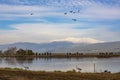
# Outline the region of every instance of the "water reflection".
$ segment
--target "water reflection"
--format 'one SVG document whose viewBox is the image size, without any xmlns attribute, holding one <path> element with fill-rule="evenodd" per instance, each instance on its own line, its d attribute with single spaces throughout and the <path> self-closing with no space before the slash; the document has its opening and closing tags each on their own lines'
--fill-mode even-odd
<svg viewBox="0 0 120 80">
<path fill-rule="evenodd" d="M 0 56 L 0 65 L 2 62 L 2 58 Z"/>
<path fill-rule="evenodd" d="M 16 65 L 16 59 L 14 58 L 9 57 L 5 57 L 4 60 L 4 62 L 8 64 L 9 65 Z"/>
<path fill-rule="evenodd" d="M 34 59 L 33 57 L 21 57 L 23 58 L 19 57 L 14 58 L 16 59 L 17 63 L 22 64 L 27 63 L 31 63 L 31 65 Z"/>
<path fill-rule="evenodd" d="M 120 72 L 120 58 L 42 58 L 26 57 L 15 57 L 17 58 L 13 57 L 3 57 L 5 58 L 0 58 L 0 67 L 14 67 L 23 68 L 23 66 L 29 66 L 30 70 L 40 70 L 51 71 L 58 70 L 65 71 L 69 70 L 76 69 L 76 65 L 83 70 L 81 71 L 84 72 L 103 72 L 104 70 L 108 70 L 112 72 Z"/>
</svg>

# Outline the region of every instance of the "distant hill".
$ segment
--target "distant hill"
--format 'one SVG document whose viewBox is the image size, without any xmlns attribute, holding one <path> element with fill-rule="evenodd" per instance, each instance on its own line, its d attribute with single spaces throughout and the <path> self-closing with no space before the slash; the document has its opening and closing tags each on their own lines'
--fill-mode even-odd
<svg viewBox="0 0 120 80">
<path fill-rule="evenodd" d="M 61 41 L 62 42 L 57 42 L 43 43 L 38 44 L 36 43 L 30 43 L 26 42 L 22 43 L 17 43 L 2 45 L 0 45 L 0 49 L 3 50 L 5 50 L 9 48 L 10 47 L 16 47 L 18 50 L 19 48 L 26 49 L 30 49 L 34 51 L 35 52 L 53 52 L 53 50 L 63 47 L 61 48 L 66 47 L 73 45 L 75 45 L 71 42 L 67 42 Z"/>
<path fill-rule="evenodd" d="M 116 41 L 118 42 L 107 42 L 101 43 L 89 44 L 82 46 L 79 44 L 69 46 L 69 47 L 58 49 L 55 51 L 54 50 L 55 53 L 60 52 L 64 53 L 67 52 L 73 52 L 71 53 L 77 52 L 90 53 L 104 52 L 120 52 L 120 41 Z"/>
<path fill-rule="evenodd" d="M 112 42 L 97 43 L 93 44 L 83 43 L 75 43 L 64 41 L 53 41 L 55 42 L 45 43 L 38 43 L 40 44 L 34 43 L 30 43 L 26 42 L 22 43 L 17 43 L 2 45 L 0 45 L 0 50 L 5 50 L 9 48 L 10 47 L 17 47 L 19 50 L 19 48 L 26 49 L 30 49 L 34 51 L 35 52 L 50 52 L 57 53 L 61 53 L 74 52 L 72 53 L 77 52 L 91 53 L 102 52 L 120 52 L 120 41 Z"/>
</svg>

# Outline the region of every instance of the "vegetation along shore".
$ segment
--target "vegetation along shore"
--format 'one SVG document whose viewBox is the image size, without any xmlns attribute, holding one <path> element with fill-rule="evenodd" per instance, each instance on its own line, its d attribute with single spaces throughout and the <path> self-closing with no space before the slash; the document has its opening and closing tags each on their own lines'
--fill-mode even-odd
<svg viewBox="0 0 120 80">
<path fill-rule="evenodd" d="M 106 73 L 108 72 L 100 73 L 85 73 L 77 72 L 74 70 L 69 71 L 65 72 L 57 71 L 52 72 L 38 71 L 32 71 L 24 70 L 16 68 L 12 69 L 13 68 L 0 68 L 0 80 L 120 80 L 120 73 Z"/>
<path fill-rule="evenodd" d="M 27 57 L 27 56 L 38 57 L 49 57 L 53 58 L 51 57 L 60 58 L 64 58 L 79 57 L 95 57 L 102 58 L 106 57 L 104 58 L 111 57 L 120 57 L 120 52 L 115 53 L 117 52 L 106 52 L 92 53 L 87 53 L 77 52 L 73 53 L 69 52 L 65 53 L 56 53 L 48 52 L 40 53 L 31 51 L 33 50 L 25 49 L 27 50 L 22 49 L 18 49 L 15 47 L 10 47 L 12 48 L 8 48 L 8 49 L 4 51 L 0 50 L 0 56 L 5 57 L 24 57 L 22 56 Z"/>
</svg>

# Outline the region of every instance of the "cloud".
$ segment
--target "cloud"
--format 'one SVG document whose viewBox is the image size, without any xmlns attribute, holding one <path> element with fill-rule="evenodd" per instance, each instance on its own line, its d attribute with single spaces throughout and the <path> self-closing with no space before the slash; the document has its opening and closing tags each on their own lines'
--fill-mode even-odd
<svg viewBox="0 0 120 80">
<path fill-rule="evenodd" d="M 28 19 L 32 19 L 30 20 L 35 19 L 40 19 L 44 17 L 53 16 L 62 16 L 63 14 L 57 12 L 58 10 L 58 8 L 49 7 L 43 6 L 35 6 L 37 5 L 34 6 L 30 5 L 32 6 L 24 5 L 10 5 L 0 4 L 0 17 L 1 19 L 0 20 L 4 19 L 3 20 L 5 19 L 3 18 L 10 19 L 8 18 L 12 19 L 11 18 L 15 20 L 18 20 L 19 18 Z M 33 15 L 30 14 L 33 13 Z"/>
<path fill-rule="evenodd" d="M 105 41 L 109 41 L 120 40 L 119 35 L 119 33 L 117 32 L 110 31 L 109 28 L 102 26 L 104 27 L 94 27 L 86 29 L 87 28 L 83 29 L 74 29 L 74 27 L 79 26 L 79 27 L 83 27 L 83 26 L 79 24 L 75 24 L 69 23 L 63 24 L 55 23 L 57 24 L 52 23 L 46 24 L 48 23 L 23 23 L 25 24 L 21 24 L 11 25 L 12 28 L 14 28 L 14 30 L 0 30 L 0 43 L 4 44 L 5 43 L 22 42 L 33 42 L 38 43 L 45 42 L 49 42 L 57 40 L 63 40 L 75 42 L 80 42 L 95 43 Z"/>
<path fill-rule="evenodd" d="M 25 24 L 21 24 L 11 25 L 12 28 L 14 28 L 14 30 L 0 30 L 0 35 L 2 40 L 0 40 L 1 41 L 0 43 L 4 43 L 15 42 L 37 42 L 35 43 L 44 42 L 48 42 L 53 39 L 60 38 L 68 36 L 72 36 L 78 34 L 77 32 L 76 34 L 76 30 L 69 29 L 75 26 L 76 25 L 78 24 L 50 24 L 42 23 L 38 24 L 34 23 L 29 24 L 31 23 L 26 24 L 28 23 Z M 74 32 L 74 34 L 71 34 L 71 32 Z"/>
<path fill-rule="evenodd" d="M 54 11 L 55 9 L 55 8 L 51 7 L 40 6 L 34 5 L 36 6 L 28 5 L 12 5 L 0 4 L 0 8 L 1 12 L 19 12 L 24 13 L 21 11 L 27 12 L 31 11 L 35 12 L 33 11 L 37 12 L 35 11 L 39 12 L 43 12 L 44 10 L 44 12 L 47 11 Z M 6 8 L 6 9 L 5 10 L 5 8 Z M 57 10 L 57 7 L 56 9 Z"/>
<path fill-rule="evenodd" d="M 97 37 L 95 38 L 102 40 L 100 39 L 104 39 L 104 41 L 119 41 L 120 40 L 119 35 L 120 35 L 119 31 L 115 31 L 110 29 L 111 27 L 112 26 L 101 25 L 97 26 L 97 27 L 92 29 L 90 32 L 90 33 L 92 36 L 90 37 Z"/>
<path fill-rule="evenodd" d="M 35 43 L 44 42 L 49 42 L 49 41 L 61 38 L 65 38 L 71 36 L 79 35 L 83 35 L 85 33 L 81 33 L 84 31 L 78 32 L 80 31 L 72 28 L 79 25 L 77 24 L 68 24 L 70 23 L 66 24 L 68 23 L 64 24 L 54 24 L 50 23 L 52 24 L 48 23 L 50 24 L 44 23 L 45 24 L 41 23 L 30 23 L 32 24 L 28 23 L 24 23 L 26 24 L 21 24 L 11 25 L 12 28 L 14 28 L 14 30 L 0 30 L 0 34 L 1 38 L 0 43 L 18 42 L 37 42 Z"/>
<path fill-rule="evenodd" d="M 23 23 L 25 24 L 21 24 L 11 25 L 11 26 L 19 31 L 21 31 L 27 33 L 39 33 L 37 34 L 41 33 L 46 34 L 51 34 L 52 35 L 57 33 L 59 32 L 55 30 L 57 30 L 61 31 L 61 35 L 63 32 L 63 34 L 67 32 L 66 31 L 67 29 L 71 29 L 75 26 L 80 25 L 78 24 L 72 24 L 68 23 L 67 25 L 67 23 L 65 24 L 55 23 L 57 24 L 53 23 Z"/>
<path fill-rule="evenodd" d="M 86 16 L 86 18 L 97 19 L 114 19 L 112 20 L 116 19 L 120 19 L 119 15 L 120 17 L 120 9 L 119 11 L 120 8 L 116 7 L 110 7 L 102 6 L 96 5 L 98 6 L 95 6 L 85 9 L 84 13 L 82 14 Z"/>
<path fill-rule="evenodd" d="M 79 38 L 69 37 L 64 39 L 54 40 L 55 41 L 67 41 L 75 43 L 100 43 L 105 41 L 102 41 L 91 38 Z"/>
<path fill-rule="evenodd" d="M 120 1 L 118 0 L 33 0 L 35 1 L 29 0 L 7 0 L 8 3 L 5 3 L 7 2 L 3 0 L 0 2 L 5 4 L 20 5 L 34 5 L 49 6 L 57 6 L 61 7 L 59 6 L 64 7 L 69 6 L 67 7 L 74 6 L 81 6 L 82 5 L 89 6 L 95 3 L 95 4 L 104 5 L 115 6 L 119 6 Z"/>
</svg>

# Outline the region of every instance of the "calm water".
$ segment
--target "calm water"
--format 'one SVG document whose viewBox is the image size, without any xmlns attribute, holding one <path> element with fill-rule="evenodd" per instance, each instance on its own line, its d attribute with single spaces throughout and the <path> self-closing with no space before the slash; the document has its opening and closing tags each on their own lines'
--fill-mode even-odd
<svg viewBox="0 0 120 80">
<path fill-rule="evenodd" d="M 120 57 L 118 58 L 61 58 L 63 59 L 55 58 L 33 58 L 25 59 L 21 58 L 23 59 L 19 58 L 0 58 L 0 67 L 8 67 L 17 68 L 15 67 L 20 68 L 25 68 L 22 66 L 29 66 L 29 69 L 32 70 L 40 70 L 51 71 L 58 70 L 65 71 L 69 70 L 76 69 L 76 65 L 82 69 L 81 73 L 82 72 L 94 72 L 94 63 L 95 65 L 95 71 L 98 72 L 104 72 L 102 71 L 107 70 L 113 72 L 120 72 Z"/>
</svg>

